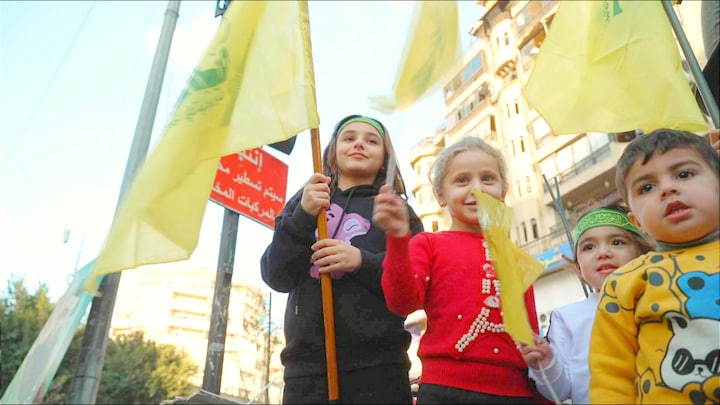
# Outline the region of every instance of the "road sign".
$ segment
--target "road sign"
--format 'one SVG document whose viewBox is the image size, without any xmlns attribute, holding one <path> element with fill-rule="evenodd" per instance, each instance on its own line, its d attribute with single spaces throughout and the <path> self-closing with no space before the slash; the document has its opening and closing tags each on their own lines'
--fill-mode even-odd
<svg viewBox="0 0 720 405">
<path fill-rule="evenodd" d="M 285 204 L 288 170 L 287 165 L 261 148 L 257 148 L 226 156 L 221 158 L 210 196 L 211 200 L 227 208 L 269 227 L 274 229 L 274 219 L 281 211 Z"/>
</svg>

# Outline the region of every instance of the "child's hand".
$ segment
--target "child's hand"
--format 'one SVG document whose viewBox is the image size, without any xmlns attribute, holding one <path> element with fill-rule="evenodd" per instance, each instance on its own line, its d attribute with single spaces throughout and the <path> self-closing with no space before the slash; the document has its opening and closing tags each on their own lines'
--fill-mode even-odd
<svg viewBox="0 0 720 405">
<path fill-rule="evenodd" d="M 313 216 L 317 216 L 321 208 L 329 208 L 330 204 L 329 186 L 331 178 L 320 173 L 314 173 L 310 178 L 304 187 L 301 202 L 302 209 L 309 214 Z"/>
<path fill-rule="evenodd" d="M 720 129 L 716 129 L 709 132 L 709 141 L 712 147 L 720 154 Z"/>
<path fill-rule="evenodd" d="M 553 354 L 552 349 L 546 340 L 534 334 L 534 340 L 535 346 L 530 346 L 522 344 L 520 346 L 520 351 L 527 365 L 534 369 L 546 368 L 551 362 L 553 358 Z"/>
<path fill-rule="evenodd" d="M 398 237 L 403 237 L 410 231 L 409 222 L 409 216 L 406 204 L 399 196 L 392 192 L 389 186 L 385 185 L 380 189 L 380 193 L 375 198 L 373 216 L 373 223 L 382 228 L 388 234 Z"/>
<path fill-rule="evenodd" d="M 321 273 L 340 271 L 349 273 L 354 271 L 359 268 L 362 262 L 362 258 L 360 250 L 348 243 L 341 240 L 327 238 L 316 242 L 311 247 L 314 252 L 311 257 L 313 264 L 318 266 Z"/>
</svg>

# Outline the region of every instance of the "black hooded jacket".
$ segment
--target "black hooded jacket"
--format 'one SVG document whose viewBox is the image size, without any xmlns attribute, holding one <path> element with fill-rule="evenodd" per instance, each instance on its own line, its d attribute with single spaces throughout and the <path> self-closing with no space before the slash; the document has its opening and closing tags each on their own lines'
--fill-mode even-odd
<svg viewBox="0 0 720 405">
<path fill-rule="evenodd" d="M 389 364 L 409 364 L 407 353 L 411 338 L 404 328 L 404 318 L 391 313 L 387 308 L 381 286 L 382 263 L 385 255 L 385 233 L 372 223 L 373 202 L 380 186 L 362 185 L 344 191 L 334 190 L 331 196 L 331 206 L 328 210 L 328 237 L 347 241 L 361 250 L 362 264 L 355 272 L 343 274 L 341 278 L 333 280 L 333 299 L 338 370 L 344 371 Z M 275 220 L 275 229 L 272 241 L 261 258 L 261 271 L 264 282 L 274 290 L 289 293 L 284 322 L 286 346 L 280 355 L 285 369 L 285 378 L 326 374 L 324 328 L 320 280 L 311 275 L 311 246 L 316 240 L 317 219 L 303 210 L 300 204 L 302 192 L 290 199 L 281 213 Z M 409 206 L 411 232 L 415 234 L 422 231 L 422 222 Z"/>
</svg>

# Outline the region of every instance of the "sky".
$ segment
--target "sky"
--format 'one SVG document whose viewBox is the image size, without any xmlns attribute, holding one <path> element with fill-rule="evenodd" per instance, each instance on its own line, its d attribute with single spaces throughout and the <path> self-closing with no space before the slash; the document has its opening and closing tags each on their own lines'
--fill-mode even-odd
<svg viewBox="0 0 720 405">
<path fill-rule="evenodd" d="M 167 3 L 163 1 L 0 1 L 0 270 L 1 292 L 11 278 L 23 278 L 32 292 L 40 281 L 49 284 L 51 298 L 57 300 L 65 291 L 74 271 L 98 256 L 111 224 Z M 358 113 L 377 117 L 389 128 L 407 184 L 414 181 L 408 161 L 409 151 L 422 138 L 433 135 L 443 120 L 443 101 L 439 88 L 405 111 L 389 115 L 372 109 L 368 97 L 389 94 L 403 53 L 415 1 L 309 1 L 309 10 L 321 141 L 323 148 L 336 122 L 346 115 Z M 215 0 L 194 1 L 182 0 L 157 111 L 148 156 L 162 134 L 175 102 L 214 34 L 221 19 L 214 16 Z M 272 236 L 272 230 L 241 215 L 233 277 L 270 291 L 260 279 L 259 259 Z M 176 266 L 205 268 L 215 277 L 224 209 L 213 202 L 208 202 L 197 248 L 189 260 Z M 286 194 L 290 195 L 300 188 L 313 172 L 309 135 L 300 135 L 291 156 L 279 155 L 290 167 Z M 483 11 L 474 1 L 459 1 L 460 26 L 463 48 L 467 48 L 473 39 L 467 32 Z M 273 293 L 273 319 L 281 318 L 286 294 Z"/>
</svg>

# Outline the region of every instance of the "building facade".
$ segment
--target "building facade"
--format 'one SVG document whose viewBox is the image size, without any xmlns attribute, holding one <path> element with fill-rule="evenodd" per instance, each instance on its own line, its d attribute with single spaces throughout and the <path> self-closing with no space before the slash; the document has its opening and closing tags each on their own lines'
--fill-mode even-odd
<svg viewBox="0 0 720 405">
<path fill-rule="evenodd" d="M 492 1 L 478 0 L 485 12 L 468 31 L 476 39 L 464 54 L 462 64 L 443 88 L 445 108 L 443 125 L 432 135 L 420 140 L 411 152 L 410 161 L 418 180 L 411 191 L 415 197 L 413 206 L 423 222 L 425 229 L 435 231 L 448 229 L 450 222 L 446 209 L 440 207 L 434 197 L 427 175 L 437 152 L 467 136 L 480 137 L 502 152 L 508 163 L 510 184 L 505 202 L 514 208 L 514 220 L 510 235 L 513 242 L 543 263 L 546 269 L 534 285 L 539 322 L 542 334 L 548 329 L 550 312 L 559 306 L 584 299 L 591 288 L 583 283 L 562 257 L 572 257 L 569 239 L 578 212 L 592 202 L 611 203 L 619 200 L 614 181 L 615 165 L 627 143 L 639 134 L 635 131 L 624 133 L 582 133 L 555 137 L 546 122 L 528 104 L 523 95 L 522 90 L 560 3 L 556 0 L 526 0 Z M 699 1 L 690 1 L 674 6 L 701 67 L 705 62 L 699 26 Z"/>
<path fill-rule="evenodd" d="M 160 344 L 171 344 L 186 351 L 198 367 L 198 372 L 191 380 L 198 389 L 202 387 L 209 333 L 216 272 L 197 268 L 183 268 L 176 264 L 169 264 L 145 269 L 124 271 L 122 276 L 110 330 L 110 337 L 135 331 L 142 331 L 145 338 Z M 282 392 L 282 366 L 278 356 L 284 345 L 282 332 L 271 326 L 269 340 L 268 335 L 266 296 L 259 288 L 234 281 L 231 287 L 221 381 L 221 394 L 241 402 L 280 403 Z M 266 399 L 264 388 L 269 380 L 270 384 Z"/>
</svg>

